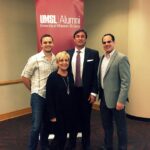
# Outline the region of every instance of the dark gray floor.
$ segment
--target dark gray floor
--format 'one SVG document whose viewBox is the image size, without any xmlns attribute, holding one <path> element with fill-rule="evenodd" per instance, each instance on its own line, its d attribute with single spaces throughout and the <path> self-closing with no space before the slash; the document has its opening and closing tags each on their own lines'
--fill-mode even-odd
<svg viewBox="0 0 150 150">
<path fill-rule="evenodd" d="M 31 115 L 25 115 L 27 116 L 20 117 L 2 122 L 0 122 L 0 150 L 27 150 L 28 137 L 30 129 L 31 123 Z M 128 150 L 150 150 L 150 122 L 147 122 L 135 120 L 127 118 L 128 126 Z M 99 111 L 93 111 L 92 113 L 91 126 L 91 138 L 92 148 L 93 150 L 97 150 L 103 142 L 103 132 L 100 119 Z M 115 132 L 114 134 L 114 147 L 118 146 L 117 145 L 117 137 Z M 80 139 L 78 139 L 78 141 L 77 150 L 80 150 L 81 145 L 80 144 Z"/>
</svg>

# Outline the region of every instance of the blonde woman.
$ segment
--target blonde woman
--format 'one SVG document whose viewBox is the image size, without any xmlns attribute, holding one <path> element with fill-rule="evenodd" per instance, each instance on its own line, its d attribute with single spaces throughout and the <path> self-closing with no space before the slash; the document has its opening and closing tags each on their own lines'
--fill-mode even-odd
<svg viewBox="0 0 150 150">
<path fill-rule="evenodd" d="M 56 127 L 55 133 L 56 139 L 58 143 L 57 145 L 59 150 L 64 150 L 65 145 L 67 136 L 68 128 L 70 128 L 71 125 L 72 127 L 73 122 L 72 117 L 73 119 L 73 84 L 74 86 L 73 80 L 73 76 L 68 72 L 68 68 L 70 59 L 70 57 L 68 53 L 64 51 L 60 52 L 56 55 L 56 62 L 58 66 L 58 70 L 49 75 L 47 82 L 46 91 L 46 97 L 48 104 L 49 119 L 53 125 L 54 123 Z"/>
</svg>

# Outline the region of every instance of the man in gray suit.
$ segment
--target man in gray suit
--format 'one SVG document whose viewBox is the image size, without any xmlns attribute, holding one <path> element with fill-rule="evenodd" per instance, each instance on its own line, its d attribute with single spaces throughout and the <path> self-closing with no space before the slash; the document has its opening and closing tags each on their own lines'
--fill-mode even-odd
<svg viewBox="0 0 150 150">
<path fill-rule="evenodd" d="M 104 132 L 105 137 L 104 138 L 104 145 L 99 149 L 104 150 L 113 150 L 113 118 L 116 124 L 118 139 L 118 150 L 127 150 L 127 134 L 126 119 L 125 108 L 125 104 L 128 98 L 128 94 L 130 82 L 130 65 L 127 57 L 123 54 L 118 52 L 115 48 L 115 39 L 114 35 L 110 34 L 105 34 L 102 38 L 102 42 L 105 53 L 102 58 L 100 62 L 99 76 L 100 76 L 99 82 L 100 86 L 99 90 L 101 103 L 100 104 L 100 108 L 101 116 Z"/>
</svg>

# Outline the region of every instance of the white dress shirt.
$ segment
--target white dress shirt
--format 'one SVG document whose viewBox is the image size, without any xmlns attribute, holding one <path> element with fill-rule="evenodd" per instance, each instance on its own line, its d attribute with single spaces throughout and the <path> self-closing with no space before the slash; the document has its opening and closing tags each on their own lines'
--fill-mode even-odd
<svg viewBox="0 0 150 150">
<path fill-rule="evenodd" d="M 107 54 L 105 54 L 103 60 L 102 59 L 101 70 L 101 86 L 104 90 L 104 86 L 103 81 L 106 71 L 107 68 L 111 58 L 115 51 L 114 49 L 111 53 Z"/>
</svg>

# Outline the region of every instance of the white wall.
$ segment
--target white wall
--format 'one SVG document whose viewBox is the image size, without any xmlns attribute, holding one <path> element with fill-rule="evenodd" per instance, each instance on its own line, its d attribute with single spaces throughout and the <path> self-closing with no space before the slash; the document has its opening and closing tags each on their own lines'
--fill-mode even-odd
<svg viewBox="0 0 150 150">
<path fill-rule="evenodd" d="M 90 47 L 92 47 L 101 51 L 102 53 L 103 51 L 101 43 L 101 38 L 104 34 L 108 33 L 112 33 L 116 36 L 117 48 L 120 51 L 126 54 L 127 54 L 128 44 L 128 14 L 129 0 L 122 1 L 118 0 L 113 0 L 115 1 L 109 0 L 93 0 L 95 1 L 90 0 L 86 0 L 85 3 L 85 28 L 87 29 L 89 37 L 88 36 L 88 41 L 87 45 Z"/>
<path fill-rule="evenodd" d="M 149 88 L 150 90 L 150 58 L 149 60 L 150 52 L 149 47 L 150 35 L 149 37 L 150 29 L 150 21 L 149 17 L 150 11 L 150 4 L 149 0 L 127 0 L 123 1 L 117 0 L 85 0 L 85 28 L 88 32 L 89 38 L 88 36 L 87 46 L 97 49 L 102 53 L 101 39 L 102 35 L 109 32 L 114 34 L 116 36 L 117 48 L 120 51 L 128 55 L 130 60 L 132 77 L 131 86 L 129 96 L 130 102 L 127 106 L 127 113 L 136 116 L 150 118 L 150 108 L 149 110 L 150 103 L 149 99 L 150 95 Z M 11 80 L 20 78 L 21 71 L 29 56 L 33 55 L 36 51 L 36 35 L 35 12 L 35 7 L 34 0 L 0 0 L 0 16 L 1 20 L 0 25 L 0 40 L 1 46 L 0 55 L 1 67 L 0 80 Z M 29 102 L 30 94 L 26 89 L 23 84 L 18 84 L 14 85 L 8 85 L 0 87 L 0 114 L 1 114 L 29 107 Z"/>
<path fill-rule="evenodd" d="M 32 54 L 36 52 L 36 34 L 35 15 L 35 11 L 34 0 L 0 0 L 0 20 L 1 18 L 0 25 L 0 46 L 1 44 L 0 53 L 0 69 L 1 67 L 0 76 L 0 81 L 7 80 L 15 80 L 20 78 L 20 75 L 24 65 L 26 62 L 28 57 L 32 55 Z M 2 114 L 18 110 L 29 107 L 29 93 L 25 88 L 23 84 L 13 84 L 15 85 L 10 85 L 0 86 L 0 114 Z"/>
<path fill-rule="evenodd" d="M 149 46 L 150 40 L 150 16 L 149 18 L 150 10 L 150 1 L 148 0 L 143 1 L 141 0 L 134 0 L 130 1 L 129 17 L 128 32 L 129 33 L 128 40 L 129 41 L 128 48 L 128 54 L 130 61 L 131 64 L 132 82 L 130 90 L 129 99 L 130 97 L 130 102 L 127 106 L 127 112 L 132 115 L 135 116 L 147 118 L 150 118 L 150 50 Z"/>
</svg>

